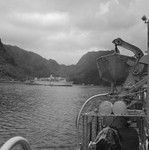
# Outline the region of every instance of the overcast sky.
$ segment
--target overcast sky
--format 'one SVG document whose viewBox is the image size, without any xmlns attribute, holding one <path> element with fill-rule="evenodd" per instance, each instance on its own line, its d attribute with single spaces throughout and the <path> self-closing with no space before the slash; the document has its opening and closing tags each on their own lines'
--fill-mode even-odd
<svg viewBox="0 0 149 150">
<path fill-rule="evenodd" d="M 55 59 L 59 63 L 67 64 L 68 65 L 77 63 L 81 56 L 89 51 L 105 50 L 107 49 L 111 50 L 115 47 L 111 43 L 114 38 L 120 37 L 126 41 L 131 43 L 139 47 L 145 52 L 147 46 L 146 41 L 146 26 L 141 19 L 144 14 L 149 17 L 149 0 L 0 0 L 0 37 L 4 43 L 18 46 L 22 48 L 39 54 L 43 57 L 49 59 Z"/>
</svg>

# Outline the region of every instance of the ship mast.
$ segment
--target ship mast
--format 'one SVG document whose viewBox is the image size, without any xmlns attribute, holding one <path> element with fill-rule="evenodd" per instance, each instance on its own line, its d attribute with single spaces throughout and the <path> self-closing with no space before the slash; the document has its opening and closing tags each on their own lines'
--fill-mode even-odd
<svg viewBox="0 0 149 150">
<path fill-rule="evenodd" d="M 148 63 L 147 76 L 147 95 L 145 105 L 145 109 L 147 117 L 147 121 L 149 124 L 149 65 Z M 147 56 L 148 54 L 147 59 L 148 59 L 149 59 L 148 57 L 149 55 L 149 19 L 144 15 L 142 18 L 142 19 L 147 25 Z M 149 60 L 147 60 L 148 62 Z"/>
</svg>

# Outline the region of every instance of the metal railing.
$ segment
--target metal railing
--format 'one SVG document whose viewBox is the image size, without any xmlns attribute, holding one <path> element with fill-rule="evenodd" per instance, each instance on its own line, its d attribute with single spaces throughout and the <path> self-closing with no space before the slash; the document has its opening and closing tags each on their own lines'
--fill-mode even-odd
<svg viewBox="0 0 149 150">
<path fill-rule="evenodd" d="M 77 117 L 76 121 L 76 125 L 77 129 L 79 126 L 79 122 L 81 115 L 82 112 L 86 105 L 91 101 L 93 101 L 94 98 L 98 98 L 106 96 L 110 95 L 108 94 L 110 93 L 105 93 L 101 94 L 102 93 L 95 95 L 86 100 L 86 101 L 81 108 Z M 99 101 L 101 101 L 100 98 Z"/>
<path fill-rule="evenodd" d="M 10 150 L 16 146 L 17 145 L 22 145 L 20 146 L 24 149 L 22 150 L 31 150 L 31 148 L 28 142 L 25 138 L 19 136 L 15 136 L 17 137 L 14 137 L 10 139 L 5 143 L 4 143 L 0 149 L 1 150 Z"/>
</svg>

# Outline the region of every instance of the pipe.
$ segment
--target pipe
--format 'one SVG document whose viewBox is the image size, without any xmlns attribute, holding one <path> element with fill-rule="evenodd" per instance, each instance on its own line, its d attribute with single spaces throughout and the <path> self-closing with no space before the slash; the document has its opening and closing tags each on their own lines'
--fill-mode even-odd
<svg viewBox="0 0 149 150">
<path fill-rule="evenodd" d="M 15 136 L 17 137 L 14 137 L 10 139 L 5 143 L 4 143 L 0 149 L 1 150 L 10 150 L 16 146 L 17 145 L 21 145 L 23 149 L 24 150 L 31 150 L 30 146 L 28 142 L 25 138 L 19 136 Z"/>
</svg>

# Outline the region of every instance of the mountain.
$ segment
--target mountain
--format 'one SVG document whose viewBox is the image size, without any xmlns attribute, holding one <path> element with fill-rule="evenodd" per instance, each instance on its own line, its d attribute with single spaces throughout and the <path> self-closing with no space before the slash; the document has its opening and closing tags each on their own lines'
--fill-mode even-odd
<svg viewBox="0 0 149 150">
<path fill-rule="evenodd" d="M 10 64 L 15 65 L 14 59 L 11 57 L 12 56 L 8 54 L 6 50 L 4 45 L 2 43 L 0 38 L 0 64 L 5 64 L 6 63 Z"/>
<path fill-rule="evenodd" d="M 69 69 L 68 67 L 69 79 L 70 80 L 74 81 L 74 83 L 79 84 L 83 84 L 81 83 L 88 84 L 95 84 L 95 85 L 104 83 L 99 77 L 96 61 L 97 59 L 98 58 L 105 55 L 113 53 L 113 51 L 98 51 L 94 52 L 89 52 L 87 53 L 83 56 L 81 58 L 75 66 L 71 66 Z"/>
<path fill-rule="evenodd" d="M 96 59 L 100 57 L 101 56 L 113 53 L 113 51 L 105 51 L 89 52 L 82 56 L 81 58 L 76 65 L 69 65 L 71 66 L 62 65 L 58 64 L 55 60 L 50 59 L 48 60 L 35 53 L 28 51 L 27 51 L 16 46 L 6 45 L 3 44 L 0 39 L 0 78 L 3 79 L 10 79 L 23 80 L 30 79 L 36 77 L 48 77 L 52 74 L 55 76 L 59 76 L 67 78 L 67 80 L 70 80 L 77 84 L 83 84 L 81 83 L 88 84 L 99 84 L 103 83 L 99 77 L 96 63 Z"/>
<path fill-rule="evenodd" d="M 60 65 L 54 60 L 53 59 L 49 59 L 48 62 L 48 66 L 50 69 L 51 70 L 51 74 L 54 74 L 55 76 L 59 76 Z"/>
<path fill-rule="evenodd" d="M 19 80 L 23 80 L 30 79 L 36 77 L 49 77 L 51 74 L 59 76 L 58 75 L 59 65 L 56 61 L 49 59 L 51 60 L 48 60 L 35 53 L 24 50 L 16 46 L 6 45 L 1 42 L 1 39 L 0 41 L 0 79 L 3 80 L 10 80 L 14 79 Z"/>
<path fill-rule="evenodd" d="M 17 72 L 21 71 L 16 67 L 16 64 L 14 58 L 9 54 L 5 48 L 5 47 L 1 41 L 0 39 L 0 79 L 3 80 L 3 79 L 5 80 L 9 80 L 16 77 L 17 75 L 16 76 Z M 19 78 L 19 75 L 18 76 Z"/>
<path fill-rule="evenodd" d="M 23 71 L 22 73 L 27 77 L 48 77 L 52 74 L 57 75 L 57 70 L 59 66 L 59 65 L 56 61 L 52 60 L 48 60 L 35 53 L 27 51 L 24 50 L 16 46 L 6 45 L 5 44 L 5 48 L 7 52 L 15 61 L 16 66 Z"/>
</svg>

